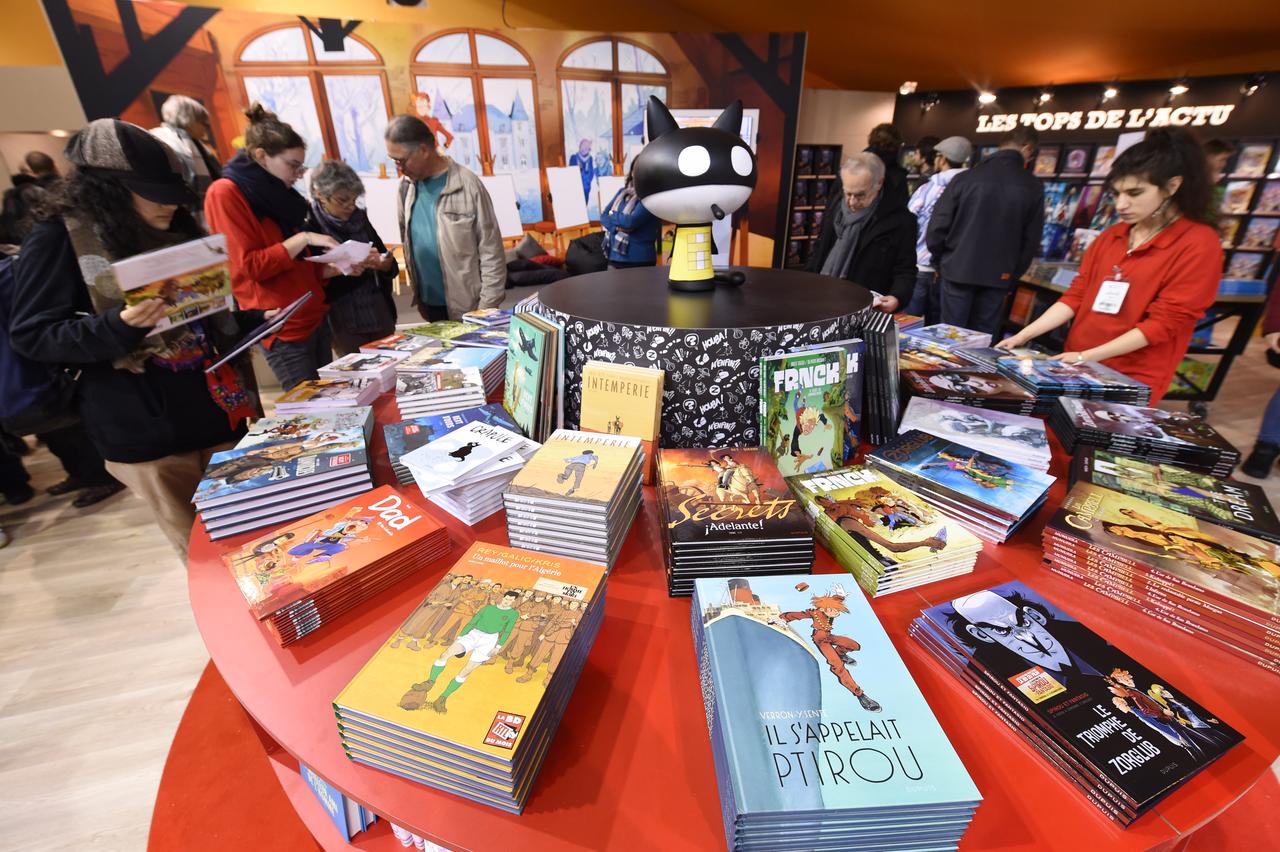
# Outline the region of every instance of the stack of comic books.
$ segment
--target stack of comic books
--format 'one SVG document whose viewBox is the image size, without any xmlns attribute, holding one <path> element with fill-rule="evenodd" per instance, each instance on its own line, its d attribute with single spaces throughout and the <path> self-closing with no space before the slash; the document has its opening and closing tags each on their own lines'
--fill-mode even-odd
<svg viewBox="0 0 1280 852">
<path fill-rule="evenodd" d="M 1280 673 L 1280 544 L 1087 482 L 1077 482 L 1043 532 L 1045 564 L 1056 573 L 1189 634 L 1236 654 L 1274 673 Z"/>
<path fill-rule="evenodd" d="M 924 498 L 877 471 L 863 466 L 850 466 L 833 471 L 789 477 L 786 481 L 815 522 L 815 535 L 839 563 L 852 574 L 862 588 L 872 597 L 971 572 L 983 543 L 959 523 L 950 520 Z"/>
<path fill-rule="evenodd" d="M 280 414 L 302 413 L 369 406 L 381 393 L 380 385 L 374 379 L 320 378 L 313 380 L 305 380 L 277 398 L 275 404 L 275 413 Z"/>
<path fill-rule="evenodd" d="M 503 491 L 509 540 L 513 546 L 589 561 L 612 568 L 640 503 L 643 457 L 640 438 L 556 429 Z"/>
<path fill-rule="evenodd" d="M 562 329 L 540 316 L 532 313 L 517 313 L 511 318 L 505 372 L 503 404 L 528 437 L 541 441 L 561 423 L 562 415 L 560 411 L 564 357 Z"/>
<path fill-rule="evenodd" d="M 904 370 L 966 370 L 980 366 L 977 361 L 969 356 L 966 350 L 958 348 L 950 348 L 936 341 L 904 335 L 900 341 L 899 352 L 899 369 Z"/>
<path fill-rule="evenodd" d="M 457 347 L 475 347 L 501 350 L 504 354 L 509 345 L 509 333 L 505 326 L 492 328 L 477 326 L 475 330 L 451 339 L 450 343 Z"/>
<path fill-rule="evenodd" d="M 760 358 L 759 429 L 761 447 L 766 450 L 784 476 L 813 471 L 829 470 L 842 466 L 844 459 L 845 441 L 848 351 L 839 345 L 786 353 Z"/>
<path fill-rule="evenodd" d="M 803 852 L 814 850 L 955 850 L 982 797 L 866 599 L 855 588 L 850 595 L 835 575 L 772 576 L 696 580 L 691 619 L 728 849 Z M 883 769 L 872 774 L 871 761 Z"/>
<path fill-rule="evenodd" d="M 582 370 L 581 397 L 579 427 L 581 431 L 620 435 L 625 434 L 641 438 L 645 462 L 644 485 L 652 484 L 654 480 L 656 443 L 660 429 L 665 374 L 663 370 L 601 361 L 588 360 Z"/>
<path fill-rule="evenodd" d="M 949 350 L 990 347 L 993 340 L 991 334 L 943 323 L 927 326 L 915 327 L 905 332 L 916 341 L 932 341 Z"/>
<path fill-rule="evenodd" d="M 401 484 L 413 484 L 412 472 L 400 461 L 404 454 L 418 448 L 439 437 L 470 422 L 481 422 L 499 426 L 516 431 L 520 429 L 499 404 L 487 404 L 458 411 L 415 418 L 396 423 L 384 424 L 383 431 L 391 466 Z"/>
<path fill-rule="evenodd" d="M 1170 509 L 1275 543 L 1280 543 L 1280 521 L 1264 490 L 1253 484 L 1220 478 L 1167 463 L 1153 462 L 1093 447 L 1081 446 L 1075 452 L 1070 471 L 1070 485 L 1082 481 L 1123 493 L 1164 508 Z"/>
<path fill-rule="evenodd" d="M 355 835 L 365 830 L 378 819 L 376 814 L 342 792 L 304 764 L 299 763 L 299 770 L 303 780 L 311 790 L 345 841 L 351 841 Z"/>
<path fill-rule="evenodd" d="M 397 332 L 385 337 L 366 343 L 358 348 L 361 353 L 372 354 L 393 353 L 408 356 L 424 348 L 439 345 L 434 339 L 422 336 Z"/>
<path fill-rule="evenodd" d="M 1245 739 L 1218 714 L 1201 706 L 1178 685 L 1144 667 L 1049 600 L 1020 582 L 1009 582 L 926 609 L 912 623 L 909 634 L 968 691 L 1101 812 L 1121 826 L 1128 825 Z"/>
<path fill-rule="evenodd" d="M 1047 472 L 1052 458 L 1044 421 L 1037 418 L 918 397 L 909 400 L 899 427 L 900 434 L 914 429 L 937 436 L 1041 472 Z"/>
<path fill-rule="evenodd" d="M 368 490 L 372 485 L 368 448 L 371 420 L 370 408 L 276 416 L 258 421 L 235 448 L 213 454 L 192 500 L 201 523 L 211 539 L 218 539 L 304 517 Z"/>
<path fill-rule="evenodd" d="M 509 325 L 512 317 L 512 310 L 508 309 L 489 308 L 470 311 L 463 314 L 461 319 L 465 322 L 485 327 L 495 328 Z"/>
<path fill-rule="evenodd" d="M 451 341 L 447 344 L 429 347 L 419 350 L 400 362 L 396 368 L 399 375 L 421 375 L 444 370 L 460 370 L 475 369 L 481 374 L 485 394 L 493 392 L 504 377 L 506 354 L 505 347 L 500 349 L 489 346 L 463 346 Z"/>
<path fill-rule="evenodd" d="M 942 370 L 938 371 L 906 370 L 901 371 L 902 384 L 907 393 L 912 396 L 1027 416 L 1036 411 L 1036 396 L 1005 375 L 992 370 L 970 369 L 966 370 Z"/>
<path fill-rule="evenodd" d="M 449 550 L 450 541 L 445 527 L 426 513 L 418 505 L 389 486 L 383 486 L 271 532 L 221 556 L 247 602 L 253 615 L 266 625 L 280 645 L 288 645 L 399 582 Z"/>
<path fill-rule="evenodd" d="M 1055 477 L 964 445 L 922 431 L 910 430 L 867 455 L 867 463 L 891 479 L 915 492 L 986 540 L 1003 542 L 1044 503 Z"/>
<path fill-rule="evenodd" d="M 445 320 L 426 323 L 418 323 L 398 324 L 395 328 L 396 332 L 431 338 L 438 344 L 442 342 L 447 342 L 460 335 L 469 333 L 475 330 L 475 324 L 460 321 Z"/>
<path fill-rule="evenodd" d="M 733 448 L 725 449 L 663 449 L 658 452 L 657 495 L 669 594 L 691 595 L 694 579 L 701 577 L 752 576 L 767 574 L 806 573 L 811 570 L 815 552 L 812 521 L 789 489 L 773 460 L 760 448 Z"/>
<path fill-rule="evenodd" d="M 899 351 L 899 328 L 892 314 L 868 308 L 857 316 L 858 335 L 865 345 L 865 361 L 863 372 L 862 410 L 864 426 L 862 436 L 872 444 L 882 443 L 895 433 L 900 410 Z"/>
<path fill-rule="evenodd" d="M 351 760 L 509 812 L 519 813 L 523 808 L 598 631 L 604 612 L 605 576 L 601 566 L 476 541 L 333 701 L 342 747 Z"/>
<path fill-rule="evenodd" d="M 319 378 L 344 379 L 366 379 L 374 381 L 382 392 L 394 390 L 397 365 L 407 357 L 405 353 L 384 352 L 374 353 L 354 352 L 341 357 L 318 369 Z"/>
<path fill-rule="evenodd" d="M 1038 413 L 1047 413 L 1052 410 L 1054 401 L 1060 397 L 1102 400 L 1144 406 L 1150 399 L 1150 387 L 1098 362 L 1068 363 L 1054 359 L 1009 357 L 997 360 L 997 369 L 1036 396 Z"/>
<path fill-rule="evenodd" d="M 1069 452 L 1074 452 L 1078 446 L 1091 446 L 1154 462 L 1174 464 L 1191 470 L 1207 472 L 1218 477 L 1226 478 L 1240 461 L 1240 452 L 1204 420 L 1188 413 L 1114 403 L 1061 398 L 1047 421 Z"/>
<path fill-rule="evenodd" d="M 465 424 L 403 455 L 401 461 L 427 498 L 469 526 L 503 509 L 502 491 L 538 448 L 537 444 L 515 431 L 488 423 L 476 421 Z"/>
<path fill-rule="evenodd" d="M 418 373 L 399 371 L 396 378 L 396 401 L 401 418 L 409 418 L 446 413 L 479 406 L 485 403 L 486 394 L 481 376 L 477 368 L 428 370 Z"/>
</svg>

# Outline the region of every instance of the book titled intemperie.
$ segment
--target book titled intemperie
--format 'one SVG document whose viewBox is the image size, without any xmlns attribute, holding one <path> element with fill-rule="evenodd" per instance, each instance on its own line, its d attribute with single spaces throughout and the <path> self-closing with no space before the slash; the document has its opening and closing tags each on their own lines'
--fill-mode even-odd
<svg viewBox="0 0 1280 852">
<path fill-rule="evenodd" d="M 654 471 L 654 450 L 660 426 L 663 392 L 664 370 L 619 364 L 592 360 L 583 365 L 582 381 L 580 431 L 633 436 L 641 439 L 646 461 L 644 484 L 652 484 Z"/>
</svg>

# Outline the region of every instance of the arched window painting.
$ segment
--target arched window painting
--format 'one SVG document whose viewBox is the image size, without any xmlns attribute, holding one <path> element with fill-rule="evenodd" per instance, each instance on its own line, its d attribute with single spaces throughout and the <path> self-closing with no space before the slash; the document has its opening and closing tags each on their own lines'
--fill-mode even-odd
<svg viewBox="0 0 1280 852">
<path fill-rule="evenodd" d="M 340 158 L 363 175 L 396 174 L 382 141 L 389 114 L 382 60 L 370 46 L 354 36 L 347 36 L 340 51 L 326 51 L 320 39 L 299 25 L 291 24 L 264 32 L 249 40 L 239 52 L 240 73 L 247 103 L 258 100 L 294 127 L 307 143 L 306 164 L 314 166 L 327 156 Z"/>
<path fill-rule="evenodd" d="M 559 67 L 562 120 L 566 165 L 579 167 L 590 218 L 599 219 L 596 185 L 600 177 L 615 174 L 615 164 L 628 162 L 643 140 L 644 112 L 648 97 L 653 94 L 666 102 L 669 90 L 669 76 L 665 65 L 650 51 L 638 45 L 615 38 L 587 42 L 572 49 L 565 55 Z"/>
<path fill-rule="evenodd" d="M 436 133 L 438 141 L 455 161 L 478 174 L 488 173 L 511 175 L 515 185 L 521 221 L 527 225 L 543 220 L 543 210 L 534 77 L 530 62 L 516 46 L 496 36 L 477 31 L 450 32 L 430 39 L 419 47 L 413 58 L 418 110 L 427 110 L 426 120 Z"/>
</svg>

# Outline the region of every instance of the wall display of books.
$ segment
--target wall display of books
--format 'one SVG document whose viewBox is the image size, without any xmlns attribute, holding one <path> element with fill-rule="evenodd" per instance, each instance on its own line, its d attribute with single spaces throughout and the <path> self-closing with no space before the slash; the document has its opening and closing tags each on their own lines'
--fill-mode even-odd
<svg viewBox="0 0 1280 852">
<path fill-rule="evenodd" d="M 797 145 L 795 166 L 790 194 L 791 204 L 783 266 L 789 269 L 803 268 L 808 262 L 815 242 L 820 235 L 826 208 L 838 191 L 838 168 L 841 161 L 842 145 Z"/>
<path fill-rule="evenodd" d="M 1058 163 L 1061 152 L 1061 148 L 1057 146 L 1042 146 L 1037 153 L 1033 169 L 1034 175 L 1038 177 L 1051 177 L 1058 174 Z"/>
</svg>

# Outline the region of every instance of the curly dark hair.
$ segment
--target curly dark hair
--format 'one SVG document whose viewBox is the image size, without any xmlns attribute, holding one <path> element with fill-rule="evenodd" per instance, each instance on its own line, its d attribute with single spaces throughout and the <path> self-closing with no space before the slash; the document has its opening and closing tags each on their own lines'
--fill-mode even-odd
<svg viewBox="0 0 1280 852">
<path fill-rule="evenodd" d="M 128 257 L 172 243 L 175 239 L 167 239 L 145 222 L 135 209 L 131 192 L 117 179 L 92 169 L 78 168 L 49 192 L 41 217 L 46 220 L 70 212 L 81 212 L 97 224 L 99 233 L 105 247 L 116 258 Z M 168 234 L 179 239 L 195 239 L 206 234 L 186 207 L 179 207 L 175 212 Z"/>
</svg>

